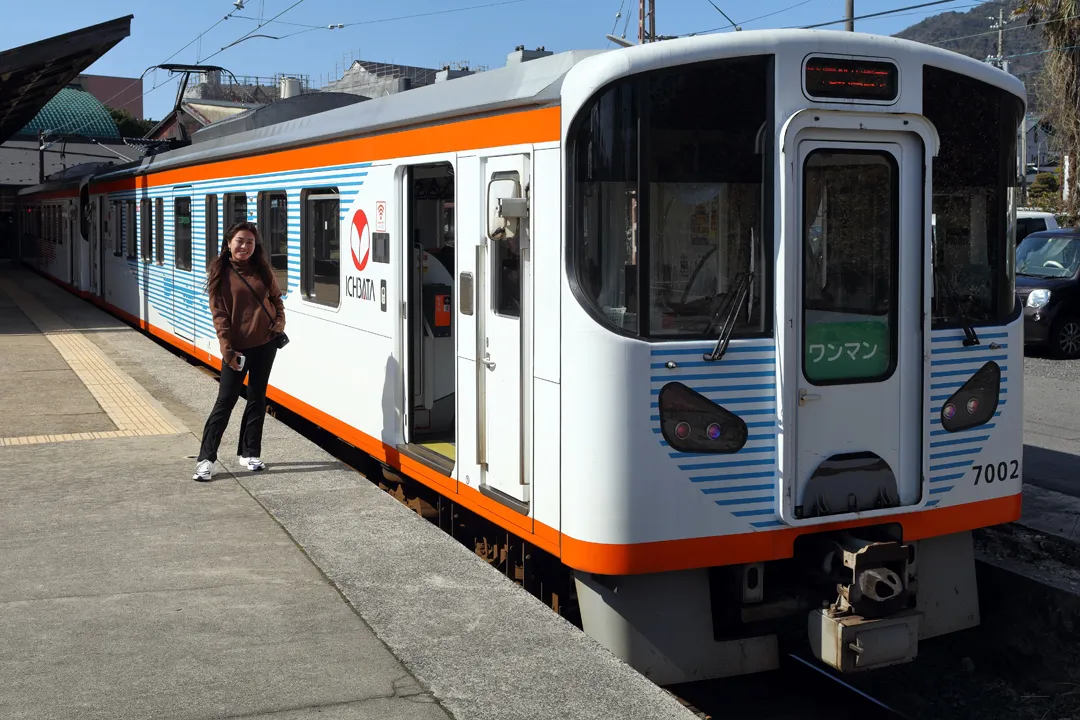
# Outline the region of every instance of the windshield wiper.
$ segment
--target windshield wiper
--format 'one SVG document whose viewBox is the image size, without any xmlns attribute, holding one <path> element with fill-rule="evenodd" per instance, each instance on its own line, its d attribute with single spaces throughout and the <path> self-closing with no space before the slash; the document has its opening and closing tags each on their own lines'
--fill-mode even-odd
<svg viewBox="0 0 1080 720">
<path fill-rule="evenodd" d="M 965 335 L 963 342 L 964 347 L 968 347 L 980 344 L 979 338 L 956 297 L 949 277 L 943 270 L 936 270 L 938 276 L 943 279 L 943 287 L 948 299 L 953 305 L 956 311 L 956 318 L 962 322 Z M 948 320 L 953 318 L 945 318 Z"/>
<path fill-rule="evenodd" d="M 704 332 L 708 333 L 715 325 L 718 318 L 726 312 L 726 316 L 716 345 L 711 353 L 703 354 L 703 359 L 712 363 L 722 358 L 727 349 L 736 321 L 739 312 L 749 297 L 754 275 L 753 270 L 736 275 L 734 289 L 727 297 L 727 303 L 722 303 L 710 320 Z"/>
</svg>

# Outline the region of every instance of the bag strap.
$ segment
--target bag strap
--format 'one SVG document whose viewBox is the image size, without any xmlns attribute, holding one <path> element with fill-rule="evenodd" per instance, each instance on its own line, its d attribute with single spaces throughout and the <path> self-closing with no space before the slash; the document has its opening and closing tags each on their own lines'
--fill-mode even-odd
<svg viewBox="0 0 1080 720">
<path fill-rule="evenodd" d="M 227 263 L 229 269 L 233 270 L 241 280 L 249 289 L 270 321 L 272 326 L 274 322 L 274 317 L 270 315 L 269 311 L 266 308 L 261 298 L 257 295 L 252 287 L 242 275 L 232 267 L 231 263 Z"/>
</svg>

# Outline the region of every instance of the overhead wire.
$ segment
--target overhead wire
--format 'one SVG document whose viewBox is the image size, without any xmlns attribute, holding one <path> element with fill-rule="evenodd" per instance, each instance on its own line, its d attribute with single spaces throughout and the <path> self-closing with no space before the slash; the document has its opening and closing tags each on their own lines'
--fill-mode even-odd
<svg viewBox="0 0 1080 720">
<path fill-rule="evenodd" d="M 305 0 L 296 0 L 294 3 L 279 13 L 269 20 L 260 23 L 253 29 L 237 40 L 221 48 L 207 57 L 197 60 L 197 65 L 217 55 L 229 48 L 251 37 L 257 31 L 266 25 L 276 20 L 283 15 L 305 2 Z"/>
<path fill-rule="evenodd" d="M 500 1 L 462 7 L 439 10 L 394 17 L 327 25 L 317 25 L 272 19 L 263 24 L 284 24 L 302 27 L 312 30 L 335 28 L 341 28 L 411 19 L 421 18 L 454 13 L 522 3 L 531 0 L 500 0 Z M 235 16 L 244 19 L 256 19 L 246 16 Z"/>
<path fill-rule="evenodd" d="M 807 4 L 813 0 L 802 0 L 802 1 L 788 7 L 753 18 L 747 20 L 737 24 L 738 25 L 745 25 L 755 21 L 781 14 L 788 11 Z M 736 24 L 728 24 L 728 25 L 708 30 L 691 33 L 687 36 L 693 36 L 715 32 L 726 29 L 730 27 L 734 27 Z"/>
<path fill-rule="evenodd" d="M 224 16 L 194 38 L 159 64 L 165 64 L 185 50 L 223 22 L 233 16 L 240 8 L 237 7 Z M 132 87 L 142 82 L 146 75 L 152 68 L 147 68 L 138 78 L 107 99 L 102 104 L 108 107 L 110 102 L 127 93 Z M 93 121 L 88 121 L 75 129 L 69 134 L 76 134 L 83 129 L 90 125 Z M 149 91 L 145 91 L 140 94 L 140 99 L 152 92 L 163 84 L 155 84 Z M 171 82 L 174 78 L 169 78 L 166 82 Z M 61 132 L 58 128 L 57 132 Z"/>
<path fill-rule="evenodd" d="M 855 21 L 887 16 L 894 15 L 901 12 L 951 3 L 958 0 L 933 0 L 933 1 L 875 13 L 859 16 L 852 18 L 842 18 L 832 21 L 810 25 L 800 26 L 793 26 L 788 29 L 812 29 L 834 25 L 851 21 Z"/>
</svg>

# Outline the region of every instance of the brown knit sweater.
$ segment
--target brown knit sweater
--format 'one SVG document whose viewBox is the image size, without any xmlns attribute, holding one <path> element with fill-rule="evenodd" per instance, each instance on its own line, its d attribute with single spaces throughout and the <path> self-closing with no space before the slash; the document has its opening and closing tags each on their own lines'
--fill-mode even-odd
<svg viewBox="0 0 1080 720">
<path fill-rule="evenodd" d="M 210 290 L 210 308 L 224 363 L 230 363 L 237 352 L 269 342 L 276 333 L 284 332 L 285 314 L 280 288 L 272 274 L 269 289 L 250 261 L 242 263 L 232 260 L 231 267 L 223 267 L 222 287 Z M 241 273 L 254 291 L 254 296 L 237 274 Z M 261 309 L 255 295 L 259 296 L 266 310 Z M 267 312 L 276 319 L 272 325 Z"/>
</svg>

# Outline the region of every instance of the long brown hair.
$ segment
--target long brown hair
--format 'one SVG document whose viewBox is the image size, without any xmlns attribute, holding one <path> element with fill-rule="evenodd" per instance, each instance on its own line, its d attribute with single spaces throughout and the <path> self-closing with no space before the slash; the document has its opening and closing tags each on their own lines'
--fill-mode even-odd
<svg viewBox="0 0 1080 720">
<path fill-rule="evenodd" d="M 207 271 L 207 276 L 204 288 L 208 293 L 211 287 L 220 292 L 224 278 L 225 264 L 231 262 L 232 258 L 229 246 L 231 240 L 240 230 L 246 230 L 253 234 L 255 241 L 254 249 L 251 257 L 247 262 L 252 263 L 269 291 L 273 285 L 273 272 L 262 244 L 256 224 L 244 221 L 236 223 L 228 228 L 224 236 L 220 253 L 211 263 Z"/>
</svg>

